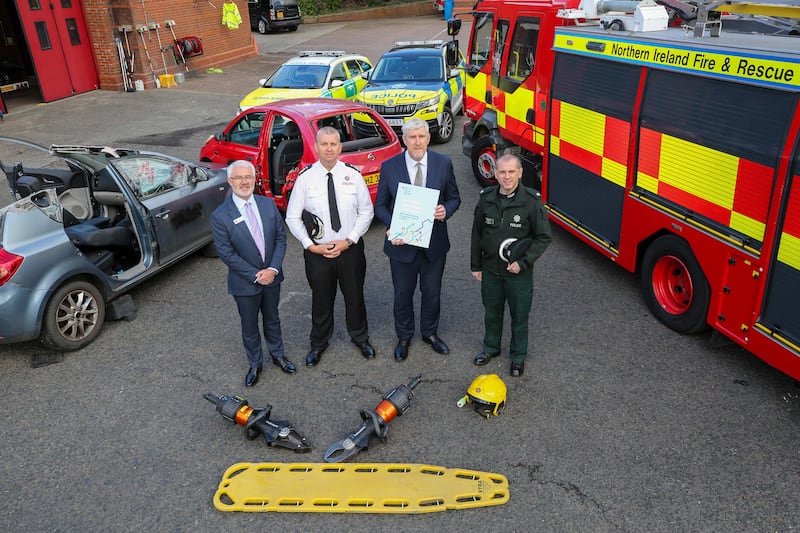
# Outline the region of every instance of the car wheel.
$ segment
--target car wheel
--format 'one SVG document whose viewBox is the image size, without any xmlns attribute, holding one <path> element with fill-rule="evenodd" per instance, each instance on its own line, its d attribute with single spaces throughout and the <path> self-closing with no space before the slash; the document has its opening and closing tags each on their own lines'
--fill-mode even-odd
<svg viewBox="0 0 800 533">
<path fill-rule="evenodd" d="M 648 248 L 643 259 L 641 271 L 642 289 L 646 303 L 652 314 L 667 326 L 680 333 L 695 333 L 707 328 L 706 318 L 710 301 L 710 289 L 704 274 L 690 247 L 684 240 L 673 235 L 668 235 L 656 239 Z"/>
<path fill-rule="evenodd" d="M 263 20 L 259 20 L 257 28 L 259 33 L 262 34 L 266 34 L 268 30 L 267 23 Z"/>
<path fill-rule="evenodd" d="M 84 281 L 74 281 L 61 286 L 53 295 L 48 303 L 45 311 L 41 341 L 48 347 L 63 351 L 72 351 L 77 350 L 87 345 L 95 339 L 101 330 L 105 317 L 105 302 L 99 290 L 91 283 Z"/>
<path fill-rule="evenodd" d="M 473 172 L 479 184 L 482 188 L 498 184 L 495 177 L 496 155 L 494 145 L 490 136 L 484 135 L 477 139 L 472 148 L 471 157 Z"/>
<path fill-rule="evenodd" d="M 441 144 L 446 143 L 452 138 L 454 129 L 454 118 L 450 108 L 445 107 L 442 116 L 439 129 L 437 133 L 437 142 Z"/>
</svg>

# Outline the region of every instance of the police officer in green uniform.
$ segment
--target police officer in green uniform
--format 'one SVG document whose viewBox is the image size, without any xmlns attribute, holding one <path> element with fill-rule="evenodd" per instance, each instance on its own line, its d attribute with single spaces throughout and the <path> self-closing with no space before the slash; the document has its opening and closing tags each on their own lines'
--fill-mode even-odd
<svg viewBox="0 0 800 533">
<path fill-rule="evenodd" d="M 475 210 L 471 238 L 471 275 L 481 283 L 481 294 L 485 312 L 485 331 L 482 351 L 474 359 L 474 365 L 484 366 L 500 353 L 505 304 L 508 303 L 511 318 L 510 375 L 516 377 L 523 375 L 528 345 L 528 317 L 532 303 L 534 263 L 548 246 L 552 238 L 546 211 L 536 192 L 532 189 L 520 185 L 522 170 L 520 159 L 510 153 L 497 158 L 495 175 L 499 185 L 483 189 Z"/>
</svg>

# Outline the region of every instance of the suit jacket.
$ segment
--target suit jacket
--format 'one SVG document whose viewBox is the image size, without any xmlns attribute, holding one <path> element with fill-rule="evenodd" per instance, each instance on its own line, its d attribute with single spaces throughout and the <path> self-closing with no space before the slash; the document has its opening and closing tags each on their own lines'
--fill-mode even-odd
<svg viewBox="0 0 800 533">
<path fill-rule="evenodd" d="M 271 287 L 279 283 L 284 279 L 282 265 L 286 250 L 286 236 L 281 215 L 272 199 L 254 194 L 251 198 L 255 201 L 262 223 L 265 242 L 265 259 L 262 260 L 256 244 L 242 215 L 231 198 L 226 199 L 211 215 L 211 225 L 214 242 L 220 258 L 228 267 L 228 293 L 235 296 L 250 296 L 258 294 L 265 287 Z M 269 267 L 275 268 L 278 272 L 273 283 L 268 286 L 263 286 L 255 283 L 256 272 Z"/>
<path fill-rule="evenodd" d="M 425 251 L 430 260 L 446 255 L 450 248 L 446 222 L 456 211 L 460 205 L 460 198 L 451 159 L 447 156 L 428 150 L 426 187 L 440 190 L 438 203 L 446 208 L 446 220 L 434 222 L 429 246 Z M 375 205 L 375 216 L 388 227 L 390 227 L 397 189 L 400 182 L 411 183 L 405 160 L 404 152 L 382 163 Z M 386 237 L 384 244 L 384 251 L 389 258 L 404 263 L 411 262 L 420 248 L 409 245 L 394 246 Z"/>
</svg>

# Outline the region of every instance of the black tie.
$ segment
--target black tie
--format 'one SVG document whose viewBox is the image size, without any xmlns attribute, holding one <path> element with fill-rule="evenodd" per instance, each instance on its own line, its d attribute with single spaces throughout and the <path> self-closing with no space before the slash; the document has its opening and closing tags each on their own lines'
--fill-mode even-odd
<svg viewBox="0 0 800 533">
<path fill-rule="evenodd" d="M 337 232 L 341 229 L 341 224 L 339 214 L 336 198 L 332 172 L 328 172 L 327 175 L 328 180 L 327 184 L 328 190 L 328 200 L 332 231 Z"/>
</svg>

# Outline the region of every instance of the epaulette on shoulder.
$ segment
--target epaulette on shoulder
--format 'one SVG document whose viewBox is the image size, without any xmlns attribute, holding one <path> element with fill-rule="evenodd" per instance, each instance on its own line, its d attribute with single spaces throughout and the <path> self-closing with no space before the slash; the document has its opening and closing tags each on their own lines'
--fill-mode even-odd
<svg viewBox="0 0 800 533">
<path fill-rule="evenodd" d="M 355 170 L 360 173 L 359 169 L 353 165 L 347 162 L 344 162 L 344 165 L 354 170 Z"/>
<path fill-rule="evenodd" d="M 298 175 L 300 175 L 307 171 L 308 170 L 313 166 L 311 165 L 307 165 L 299 171 Z"/>
<path fill-rule="evenodd" d="M 525 186 L 523 188 L 526 192 L 529 195 L 534 197 L 538 199 L 541 199 L 541 193 L 535 189 Z"/>
<path fill-rule="evenodd" d="M 500 186 L 498 185 L 491 185 L 481 190 L 480 193 L 481 196 L 493 190 L 495 190 Z"/>
</svg>

